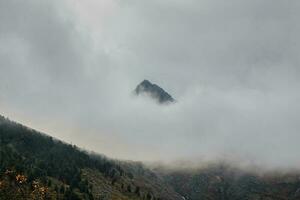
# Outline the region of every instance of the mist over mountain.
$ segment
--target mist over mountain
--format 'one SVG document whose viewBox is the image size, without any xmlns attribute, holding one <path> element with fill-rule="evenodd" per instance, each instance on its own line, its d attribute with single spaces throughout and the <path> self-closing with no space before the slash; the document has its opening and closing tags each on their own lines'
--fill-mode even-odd
<svg viewBox="0 0 300 200">
<path fill-rule="evenodd" d="M 300 26 L 300 1 L 264 0 L 163 0 L 142 1 L 138 0 L 42 0 L 0 0 L 0 110 L 2 114 L 24 125 L 17 124 L 5 119 L 0 119 L 1 133 L 1 179 L 9 186 L 4 195 L 17 193 L 19 184 L 27 181 L 22 189 L 30 196 L 36 180 L 43 192 L 46 186 L 55 195 L 73 198 L 75 193 L 79 198 L 104 197 L 107 192 L 116 199 L 161 198 L 165 192 L 168 200 L 182 195 L 187 199 L 297 199 L 300 192 L 298 178 L 300 167 L 300 103 Z M 142 166 L 119 160 L 131 160 L 148 163 L 181 161 L 173 165 L 168 165 L 167 169 Z M 100 158 L 81 149 L 86 149 L 106 155 L 111 159 Z M 280 172 L 271 175 L 271 180 L 266 177 L 264 172 Z M 221 163 L 217 168 L 207 163 Z M 49 135 L 41 137 L 40 131 Z M 231 164 L 224 167 L 223 162 Z"/>
<path fill-rule="evenodd" d="M 171 103 L 175 101 L 175 99 L 173 99 L 173 97 L 160 87 L 158 85 L 154 84 L 147 80 L 143 80 L 136 88 L 135 91 L 136 95 L 140 95 L 145 94 L 154 99 L 159 103 L 162 104 Z"/>
<path fill-rule="evenodd" d="M 0 200 L 22 200 L 26 199 L 57 200 L 136 200 L 224 200 L 255 200 L 259 199 L 274 200 L 298 200 L 300 196 L 300 171 L 262 171 L 258 169 L 244 169 L 237 167 L 236 163 L 203 163 L 193 167 L 184 162 L 171 165 L 144 164 L 140 162 L 128 161 L 112 159 L 100 154 L 93 153 L 62 141 L 10 120 L 0 115 Z"/>
</svg>

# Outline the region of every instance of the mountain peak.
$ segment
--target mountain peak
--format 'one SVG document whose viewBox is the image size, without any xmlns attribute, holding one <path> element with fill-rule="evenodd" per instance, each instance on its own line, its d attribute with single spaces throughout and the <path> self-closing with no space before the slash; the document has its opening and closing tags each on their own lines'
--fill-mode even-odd
<svg viewBox="0 0 300 200">
<path fill-rule="evenodd" d="M 161 104 L 174 102 L 175 101 L 174 98 L 163 89 L 159 86 L 150 82 L 150 81 L 145 79 L 136 87 L 135 91 L 136 95 L 145 94 L 147 94 L 154 99 L 158 101 L 157 102 Z"/>
</svg>

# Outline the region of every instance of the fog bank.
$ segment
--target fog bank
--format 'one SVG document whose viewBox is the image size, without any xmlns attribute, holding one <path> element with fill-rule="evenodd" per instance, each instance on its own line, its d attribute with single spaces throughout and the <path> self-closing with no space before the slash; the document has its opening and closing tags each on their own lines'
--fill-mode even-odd
<svg viewBox="0 0 300 200">
<path fill-rule="evenodd" d="M 299 15 L 300 1 L 258 0 L 231 0 L 224 2 L 213 0 L 186 0 L 147 1 L 91 0 L 84 1 L 74 0 L 54 1 L 20 0 L 0 1 L 0 109 L 2 114 L 68 142 L 116 158 L 150 161 L 162 160 L 167 161 L 185 159 L 206 161 L 224 159 L 267 167 L 294 168 L 300 166 L 299 121 L 300 79 Z M 133 96 L 132 92 L 143 79 L 148 79 L 163 88 L 178 101 L 174 104 L 163 107 L 147 98 Z"/>
</svg>

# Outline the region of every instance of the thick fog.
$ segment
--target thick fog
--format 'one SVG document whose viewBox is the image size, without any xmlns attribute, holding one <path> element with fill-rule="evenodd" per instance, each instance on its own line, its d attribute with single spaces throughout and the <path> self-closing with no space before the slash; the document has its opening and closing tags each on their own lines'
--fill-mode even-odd
<svg viewBox="0 0 300 200">
<path fill-rule="evenodd" d="M 108 155 L 115 158 L 149 161 L 163 160 L 168 161 L 184 159 L 203 160 L 227 159 L 241 162 L 269 167 L 300 167 L 300 103 L 300 43 L 299 34 L 300 2 L 296 0 L 230 0 L 226 1 L 210 0 L 154 0 L 150 1 L 132 0 L 66 0 L 62 1 L 16 0 L 0 0 L 0 114 L 83 148 Z M 159 105 L 147 97 L 135 97 L 132 90 L 145 78 L 162 87 L 178 101 L 174 105 Z"/>
</svg>

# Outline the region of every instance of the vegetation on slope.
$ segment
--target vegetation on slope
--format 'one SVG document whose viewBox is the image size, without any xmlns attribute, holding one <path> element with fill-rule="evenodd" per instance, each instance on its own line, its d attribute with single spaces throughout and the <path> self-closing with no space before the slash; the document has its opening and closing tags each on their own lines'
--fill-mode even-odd
<svg viewBox="0 0 300 200">
<path fill-rule="evenodd" d="M 300 200 L 300 174 L 295 172 L 286 173 L 280 172 L 271 172 L 259 174 L 255 172 L 239 169 L 226 164 L 213 164 L 203 168 L 190 170 L 187 169 L 183 170 L 172 170 L 160 168 L 156 169 L 157 173 L 160 173 L 174 189 L 188 200 Z"/>
<path fill-rule="evenodd" d="M 192 200 L 300 200 L 300 173 L 258 174 L 235 168 L 229 165 L 208 165 L 204 168 L 190 170 L 188 169 L 180 170 L 161 167 L 150 170 L 141 163 L 135 162 L 112 160 L 100 155 L 90 154 L 74 146 L 60 141 L 19 124 L 0 116 L 0 200 L 26 199 L 49 200 L 55 199 L 78 200 L 82 199 L 91 200 L 175 200 L 183 199 Z"/>
<path fill-rule="evenodd" d="M 136 163 L 124 162 L 112 160 L 100 155 L 92 155 L 85 152 L 73 145 L 67 144 L 19 124 L 0 116 L 0 199 L 68 199 L 72 200 L 81 199 L 106 199 L 117 200 L 137 199 L 157 200 L 160 199 L 171 200 L 182 199 L 171 189 L 166 185 L 163 180 L 155 176 L 150 179 L 146 178 L 153 175 L 153 172 L 145 168 L 140 164 Z M 20 183 L 18 177 L 22 177 L 25 179 Z"/>
</svg>

